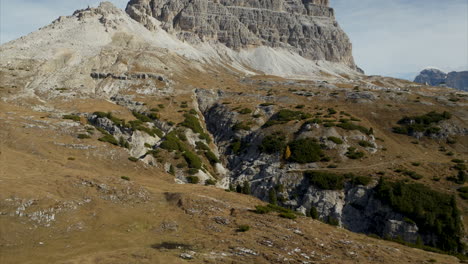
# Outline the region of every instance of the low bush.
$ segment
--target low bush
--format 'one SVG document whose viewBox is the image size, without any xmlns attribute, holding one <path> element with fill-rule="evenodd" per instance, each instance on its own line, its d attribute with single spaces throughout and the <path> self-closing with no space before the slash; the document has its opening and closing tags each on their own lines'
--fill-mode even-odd
<svg viewBox="0 0 468 264">
<path fill-rule="evenodd" d="M 280 217 L 290 219 L 296 219 L 297 217 L 298 216 L 294 213 L 290 212 L 283 212 L 279 214 Z"/>
<path fill-rule="evenodd" d="M 181 150 L 182 143 L 173 131 L 165 137 L 163 142 L 160 144 L 160 148 L 170 151 L 176 151 Z"/>
<path fill-rule="evenodd" d="M 205 133 L 203 128 L 201 125 L 199 120 L 196 115 L 190 114 L 184 114 L 185 119 L 181 124 L 181 125 L 190 129 L 195 133 L 199 134 L 201 139 L 204 139 L 207 143 L 211 143 L 211 139 L 207 133 Z"/>
<path fill-rule="evenodd" d="M 324 154 L 320 146 L 315 139 L 309 138 L 304 138 L 306 139 L 301 139 L 293 141 L 288 144 L 291 152 L 291 156 L 289 157 L 288 161 L 292 162 L 303 163 L 301 164 L 320 161 Z"/>
<path fill-rule="evenodd" d="M 185 159 L 189 167 L 189 168 L 200 169 L 202 168 L 202 162 L 200 158 L 194 153 L 190 151 L 186 150 L 183 154 L 183 156 Z"/>
<path fill-rule="evenodd" d="M 405 170 L 402 171 L 403 175 L 408 176 L 415 180 L 418 180 L 423 178 L 423 176 L 413 171 Z"/>
<path fill-rule="evenodd" d="M 466 187 L 462 187 L 457 190 L 459 193 L 459 195 L 462 199 L 467 200 L 468 200 L 468 186 L 464 186 Z"/>
<path fill-rule="evenodd" d="M 274 125 L 287 123 L 287 122 L 295 120 L 303 120 L 312 117 L 310 114 L 302 112 L 303 111 L 295 111 L 286 109 L 282 109 L 277 113 L 268 121 L 265 123 L 264 127 L 268 127 Z"/>
<path fill-rule="evenodd" d="M 328 140 L 329 140 L 335 143 L 336 144 L 342 144 L 344 143 L 343 140 L 337 137 L 330 136 L 329 138 L 328 136 Z"/>
<path fill-rule="evenodd" d="M 78 134 L 77 138 L 78 136 L 78 139 L 88 139 L 91 137 L 87 134 Z"/>
<path fill-rule="evenodd" d="M 361 139 L 358 143 L 361 147 L 370 148 L 375 148 L 375 145 L 372 143 L 368 141 L 362 140 Z"/>
<path fill-rule="evenodd" d="M 123 180 L 130 181 L 130 178 L 127 176 L 121 176 L 122 181 Z"/>
<path fill-rule="evenodd" d="M 131 113 L 135 116 L 134 117 L 143 122 L 152 122 L 153 120 L 145 114 L 134 111 Z"/>
<path fill-rule="evenodd" d="M 394 133 L 403 134 L 407 135 L 412 136 L 416 133 L 424 133 L 424 135 L 436 134 L 440 132 L 440 128 L 433 125 L 441 122 L 439 121 L 447 120 L 451 118 L 451 114 L 448 112 L 438 113 L 433 111 L 423 115 L 419 116 L 407 117 L 401 118 L 398 122 L 399 127 L 394 127 L 393 130 Z"/>
<path fill-rule="evenodd" d="M 326 222 L 328 224 L 334 226 L 339 226 L 339 221 L 338 219 L 331 216 L 328 216 Z"/>
<path fill-rule="evenodd" d="M 358 151 L 354 147 L 350 147 L 346 153 L 345 155 L 349 158 L 352 159 L 359 159 L 364 157 L 365 156 L 364 152 Z"/>
<path fill-rule="evenodd" d="M 240 130 L 250 131 L 251 129 L 250 125 L 246 124 L 248 123 L 241 122 L 236 123 L 232 128 L 235 131 L 242 131 Z"/>
<path fill-rule="evenodd" d="M 210 185 L 216 185 L 217 181 L 213 179 L 208 179 L 205 181 L 205 185 L 209 186 Z"/>
<path fill-rule="evenodd" d="M 63 118 L 64 119 L 72 120 L 78 122 L 81 120 L 80 116 L 76 115 L 64 115 Z"/>
<path fill-rule="evenodd" d="M 435 191 L 424 185 L 411 183 L 409 184 L 402 182 L 391 182 L 381 178 L 378 185 L 375 189 L 376 197 L 393 208 L 393 209 L 414 221 L 422 233 L 435 234 L 438 238 L 433 240 L 429 246 L 433 246 L 448 252 L 456 253 L 462 251 L 464 247 L 461 241 L 462 233 L 462 225 L 460 217 L 460 213 L 457 206 L 455 197 Z"/>
<path fill-rule="evenodd" d="M 286 146 L 286 138 L 283 134 L 277 133 L 275 134 L 269 135 L 265 137 L 264 138 L 259 146 L 259 150 L 262 152 L 270 154 L 279 153 L 283 152 Z"/>
<path fill-rule="evenodd" d="M 341 123 L 336 125 L 336 126 L 345 130 L 349 130 L 349 131 L 353 130 L 357 130 L 365 134 L 369 135 L 371 134 L 371 130 L 359 125 L 354 124 L 350 122 L 346 122 L 348 123 Z"/>
<path fill-rule="evenodd" d="M 237 229 L 236 231 L 239 232 L 246 232 L 250 230 L 250 226 L 246 225 L 240 225 Z"/>
<path fill-rule="evenodd" d="M 104 136 L 98 139 L 99 141 L 104 142 L 110 143 L 110 144 L 118 146 L 119 144 L 119 143 L 115 137 L 110 134 L 109 134 L 106 132 L 108 134 L 104 134 Z"/>
<path fill-rule="evenodd" d="M 311 208 L 309 212 L 311 218 L 317 220 L 319 217 L 318 210 L 315 208 L 317 207 L 311 206 Z"/>
<path fill-rule="evenodd" d="M 350 183 L 355 186 L 360 185 L 367 186 L 372 180 L 373 179 L 369 176 L 355 176 L 353 175 L 350 180 Z"/>
<path fill-rule="evenodd" d="M 252 113 L 252 110 L 248 108 L 244 108 L 238 112 L 241 114 L 243 114 L 243 115 Z"/>
<path fill-rule="evenodd" d="M 199 178 L 196 176 L 187 176 L 186 179 L 188 183 L 193 184 L 198 184 L 199 182 Z"/>
<path fill-rule="evenodd" d="M 345 179 L 343 175 L 341 175 L 333 173 L 314 171 L 308 171 L 304 172 L 304 177 L 308 178 L 310 184 L 324 190 L 342 190 L 344 187 L 344 181 Z"/>
<path fill-rule="evenodd" d="M 220 160 L 218 158 L 212 151 L 209 150 L 204 153 L 206 158 L 207 158 L 210 163 L 211 164 L 213 165 L 217 163 L 220 163 Z"/>
</svg>

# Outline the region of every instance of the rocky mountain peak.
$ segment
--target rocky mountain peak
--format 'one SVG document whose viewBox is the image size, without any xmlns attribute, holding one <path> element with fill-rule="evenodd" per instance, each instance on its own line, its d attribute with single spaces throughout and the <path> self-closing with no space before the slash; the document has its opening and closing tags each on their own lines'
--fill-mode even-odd
<svg viewBox="0 0 468 264">
<path fill-rule="evenodd" d="M 285 49 L 311 60 L 322 60 L 341 63 L 356 69 L 352 53 L 352 46 L 347 36 L 339 26 L 334 17 L 334 10 L 330 8 L 328 0 L 280 0 L 264 1 L 242 0 L 201 0 L 197 1 L 181 0 L 176 1 L 160 0 L 131 0 L 125 10 L 131 17 L 144 25 L 151 30 L 158 30 L 159 20 L 163 29 L 175 35 L 180 39 L 191 43 L 206 42 L 221 43 L 234 50 L 239 50 L 262 46 Z"/>
<path fill-rule="evenodd" d="M 420 83 L 433 86 L 445 86 L 453 88 L 464 91 L 468 91 L 468 71 L 454 72 L 446 73 L 438 69 L 432 68 L 427 68 L 420 72 L 420 74 L 415 78 L 414 82 Z"/>
</svg>

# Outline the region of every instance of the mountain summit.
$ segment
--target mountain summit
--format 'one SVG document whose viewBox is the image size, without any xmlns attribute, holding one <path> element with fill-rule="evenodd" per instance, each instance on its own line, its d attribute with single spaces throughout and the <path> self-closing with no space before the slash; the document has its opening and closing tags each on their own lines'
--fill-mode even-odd
<svg viewBox="0 0 468 264">
<path fill-rule="evenodd" d="M 162 22 L 162 28 L 169 32 L 177 35 L 179 39 L 190 42 L 207 41 L 218 42 L 236 50 L 262 46 L 285 49 L 312 60 L 323 60 L 342 63 L 354 69 L 356 68 L 352 54 L 352 46 L 348 38 L 338 25 L 335 19 L 333 9 L 329 7 L 328 0 L 288 1 L 283 0 L 263 1 L 244 0 L 240 1 L 230 0 L 217 1 L 207 0 L 196 1 L 180 0 L 176 1 L 160 0 L 131 0 L 125 10 L 131 17 L 145 25 L 148 29 L 153 30 L 157 28 L 152 17 Z"/>
<path fill-rule="evenodd" d="M 446 73 L 438 69 L 430 68 L 420 71 L 420 74 L 415 78 L 414 82 L 434 86 L 445 86 L 453 88 L 464 91 L 468 91 L 468 71 L 454 72 L 456 71 Z"/>
</svg>

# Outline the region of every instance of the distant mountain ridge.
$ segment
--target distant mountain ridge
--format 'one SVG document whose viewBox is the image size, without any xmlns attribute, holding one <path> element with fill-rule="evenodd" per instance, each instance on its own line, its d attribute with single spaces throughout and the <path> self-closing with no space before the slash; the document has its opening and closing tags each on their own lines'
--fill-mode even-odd
<svg viewBox="0 0 468 264">
<path fill-rule="evenodd" d="M 454 72 L 446 73 L 438 69 L 431 68 L 423 70 L 415 79 L 414 82 L 425 84 L 433 86 L 445 86 L 453 88 L 464 91 L 468 91 L 468 71 Z"/>
</svg>

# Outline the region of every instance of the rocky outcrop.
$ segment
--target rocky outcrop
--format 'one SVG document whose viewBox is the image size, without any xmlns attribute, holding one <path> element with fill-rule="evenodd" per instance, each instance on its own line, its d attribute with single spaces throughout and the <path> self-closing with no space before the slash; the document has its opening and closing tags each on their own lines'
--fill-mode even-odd
<svg viewBox="0 0 468 264">
<path fill-rule="evenodd" d="M 468 71 L 446 73 L 437 69 L 425 69 L 415 78 L 414 82 L 420 83 L 433 86 L 444 86 L 464 91 L 468 91 Z"/>
<path fill-rule="evenodd" d="M 415 78 L 414 82 L 420 83 L 433 86 L 438 86 L 443 83 L 445 83 L 446 76 L 447 74 L 437 69 L 425 69 Z"/>
<path fill-rule="evenodd" d="M 381 237 L 404 240 L 413 243 L 421 241 L 427 244 L 434 244 L 437 239 L 433 233 L 421 229 L 418 225 L 403 214 L 398 212 L 387 203 L 378 198 L 377 184 L 375 180 L 366 186 L 346 182 L 342 190 L 325 190 L 313 185 L 305 175 L 304 171 L 320 171 L 320 166 L 316 163 L 301 164 L 295 163 L 285 163 L 281 157 L 281 153 L 271 154 L 263 153 L 259 150 L 258 146 L 265 135 L 261 128 L 241 132 L 231 129 L 238 121 L 238 115 L 227 106 L 219 103 L 230 96 L 227 92 L 197 89 L 196 93 L 199 109 L 204 115 L 207 128 L 213 136 L 215 143 L 224 159 L 228 170 L 226 181 L 233 186 L 243 185 L 245 181 L 250 183 L 251 194 L 265 201 L 270 201 L 270 192 L 274 189 L 277 195 L 278 203 L 282 206 L 293 209 L 306 215 L 314 208 L 317 210 L 318 216 L 322 221 L 333 223 L 355 232 L 370 234 L 375 234 Z M 369 154 L 377 152 L 379 148 L 373 136 L 357 132 L 344 135 L 335 128 L 327 128 L 317 124 L 311 124 L 304 127 L 291 125 L 282 129 L 291 129 L 298 138 L 305 137 L 317 137 L 321 144 L 340 153 L 342 158 L 353 140 L 361 140 L 370 142 L 377 147 L 367 149 Z M 351 100 L 362 97 L 368 100 L 375 99 L 372 94 L 363 93 L 358 96 L 350 95 Z M 341 138 L 343 143 L 338 145 L 326 140 L 330 136 Z M 236 142 L 241 142 L 239 151 L 233 151 L 232 145 Z M 263 111 L 260 106 L 256 111 Z M 266 112 L 262 113 L 267 116 Z"/>
<path fill-rule="evenodd" d="M 182 40 L 191 42 L 212 41 L 224 44 L 228 47 L 237 50 L 250 47 L 265 46 L 276 48 L 284 48 L 311 60 L 324 60 L 346 64 L 352 68 L 357 70 L 352 55 L 352 46 L 347 36 L 338 25 L 334 17 L 334 10 L 330 8 L 328 0 L 289 0 L 258 1 L 248 0 L 224 0 L 220 1 L 206 0 L 191 1 L 187 0 L 170 1 L 166 0 L 131 0 L 125 11 L 134 19 L 145 25 L 149 30 L 157 30 L 159 23 L 155 19 L 161 22 L 164 29 L 169 32 L 175 34 Z"/>
<path fill-rule="evenodd" d="M 452 72 L 448 73 L 446 80 L 446 85 L 453 88 L 464 91 L 468 91 L 468 71 L 463 71 L 461 72 Z"/>
</svg>

